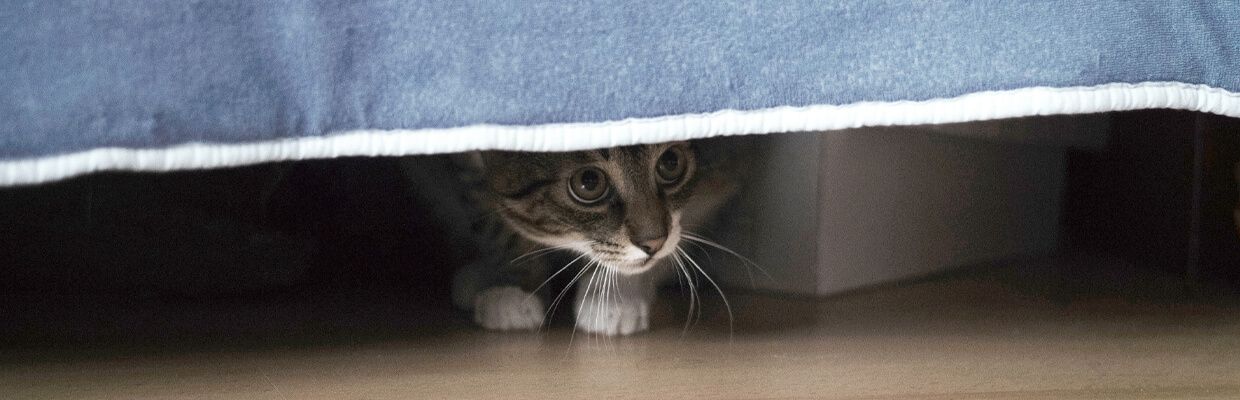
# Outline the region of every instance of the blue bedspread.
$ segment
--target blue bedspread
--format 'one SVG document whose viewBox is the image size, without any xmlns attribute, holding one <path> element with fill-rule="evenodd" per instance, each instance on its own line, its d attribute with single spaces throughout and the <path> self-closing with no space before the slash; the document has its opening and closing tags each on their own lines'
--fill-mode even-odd
<svg viewBox="0 0 1240 400">
<path fill-rule="evenodd" d="M 12 0 L 0 7 L 0 183 L 37 182 L 100 169 L 176 169 L 339 155 L 431 152 L 447 148 L 512 148 L 502 140 L 465 129 L 454 139 L 452 128 L 534 126 L 690 115 L 721 111 L 948 99 L 981 92 L 1016 91 L 1027 88 L 1086 88 L 1119 83 L 1122 105 L 1083 107 L 1044 105 L 999 114 L 958 111 L 950 120 L 1156 107 L 1185 108 L 1240 117 L 1240 1 L 1091 0 L 993 1 L 882 1 L 878 0 L 627 2 L 601 1 L 354 1 Z M 399 151 L 327 149 L 294 143 L 300 138 L 332 137 L 358 131 L 396 134 L 424 144 L 401 147 Z M 209 144 L 281 144 L 282 150 L 227 160 Z M 903 120 L 873 110 L 848 126 L 940 121 L 933 115 Z M 751 125 L 710 128 L 706 134 L 680 132 L 667 124 L 668 138 L 762 132 Z M 1155 98 L 1144 104 L 1127 89 L 1158 97 L 1146 83 L 1177 89 L 1176 99 Z M 201 163 L 157 151 L 196 142 Z M 418 134 L 438 131 L 438 140 L 474 140 L 463 147 L 439 146 Z M 139 151 L 98 153 L 91 160 L 70 157 L 103 148 Z M 542 130 L 529 135 L 555 134 L 560 142 L 573 133 Z M 223 146 L 221 153 L 243 148 Z"/>
</svg>

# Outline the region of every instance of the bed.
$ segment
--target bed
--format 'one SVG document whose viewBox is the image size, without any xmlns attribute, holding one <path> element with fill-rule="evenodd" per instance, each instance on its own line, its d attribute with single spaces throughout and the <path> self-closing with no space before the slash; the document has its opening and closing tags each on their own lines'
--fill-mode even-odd
<svg viewBox="0 0 1240 400">
<path fill-rule="evenodd" d="M 281 1 L 88 0 L 72 2 L 19 2 L 0 10 L 0 186 L 36 184 L 103 170 L 163 171 L 225 167 L 286 160 L 441 153 L 483 149 L 559 151 L 717 136 L 831 130 L 868 126 L 936 124 L 1032 116 L 1165 108 L 1240 116 L 1240 1 L 797 1 L 581 2 Z"/>
</svg>

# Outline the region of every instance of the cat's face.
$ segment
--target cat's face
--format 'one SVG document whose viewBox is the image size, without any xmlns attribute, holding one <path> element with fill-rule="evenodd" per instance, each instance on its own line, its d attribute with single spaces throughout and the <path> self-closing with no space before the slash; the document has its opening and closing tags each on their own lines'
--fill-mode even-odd
<svg viewBox="0 0 1240 400">
<path fill-rule="evenodd" d="M 576 152 L 540 153 L 484 152 L 481 158 L 488 185 L 494 196 L 496 210 L 509 227 L 527 239 L 548 246 L 558 246 L 574 250 L 620 273 L 633 274 L 644 272 L 675 251 L 682 234 L 681 219 L 688 207 L 693 207 L 695 190 L 703 189 L 695 153 L 690 143 L 680 142 Z"/>
</svg>

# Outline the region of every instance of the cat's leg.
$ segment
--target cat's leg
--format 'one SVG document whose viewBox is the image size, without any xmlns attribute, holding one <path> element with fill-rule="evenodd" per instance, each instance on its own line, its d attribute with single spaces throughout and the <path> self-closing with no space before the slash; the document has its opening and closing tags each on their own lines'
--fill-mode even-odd
<svg viewBox="0 0 1240 400">
<path fill-rule="evenodd" d="M 543 324 L 545 309 L 543 299 L 523 288 L 522 282 L 526 280 L 524 273 L 529 271 L 515 271 L 507 270 L 494 261 L 476 261 L 459 270 L 453 280 L 452 295 L 454 304 L 459 308 L 466 310 L 472 310 L 475 323 L 487 329 L 496 330 L 529 330 L 538 328 Z"/>
<path fill-rule="evenodd" d="M 663 274 L 659 271 L 651 271 L 636 275 L 624 275 L 605 268 L 596 268 L 580 279 L 576 292 L 576 327 L 587 332 L 608 335 L 626 335 L 644 331 L 649 328 L 650 310 L 656 295 L 657 284 Z"/>
</svg>

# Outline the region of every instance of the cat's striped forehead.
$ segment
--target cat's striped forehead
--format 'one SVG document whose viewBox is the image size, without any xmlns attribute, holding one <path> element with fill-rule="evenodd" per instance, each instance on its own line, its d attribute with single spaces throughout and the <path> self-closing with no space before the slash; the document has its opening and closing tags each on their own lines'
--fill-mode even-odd
<svg viewBox="0 0 1240 400">
<path fill-rule="evenodd" d="M 596 164 L 603 168 L 614 181 L 613 184 L 623 191 L 628 191 L 631 182 L 642 182 L 650 180 L 653 158 L 658 157 L 668 145 L 657 144 L 655 145 L 645 145 L 593 150 Z"/>
<path fill-rule="evenodd" d="M 604 161 L 617 163 L 621 164 L 634 162 L 642 160 L 647 160 L 651 157 L 659 150 L 667 146 L 664 144 L 653 144 L 649 145 L 642 145 L 600 149 L 587 151 L 593 154 L 595 158 Z"/>
<path fill-rule="evenodd" d="M 666 149 L 679 143 L 662 143 L 570 152 L 553 152 L 531 153 L 495 151 L 483 153 L 483 162 L 487 177 L 492 189 L 502 195 L 527 194 L 532 190 L 564 179 L 574 171 L 583 166 L 596 166 L 606 171 L 619 190 L 630 189 L 626 183 L 646 182 L 650 180 L 654 161 Z"/>
<path fill-rule="evenodd" d="M 651 164 L 653 159 L 659 156 L 667 148 L 678 143 L 662 143 L 658 144 L 640 145 L 568 152 L 526 153 L 522 156 L 528 164 L 538 167 L 543 172 L 547 172 L 589 164 L 598 165 L 603 164 L 616 166 L 625 172 L 643 169 Z"/>
<path fill-rule="evenodd" d="M 666 146 L 657 143 L 656 145 L 645 145 L 598 149 L 590 151 L 597 157 L 605 161 L 614 162 L 629 162 L 648 159 L 655 151 Z"/>
</svg>

